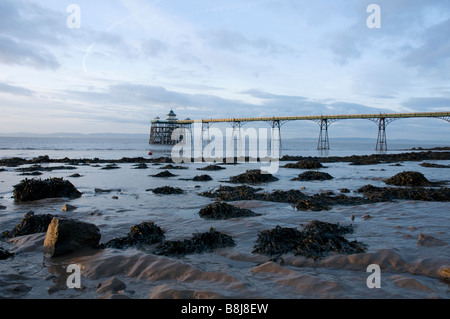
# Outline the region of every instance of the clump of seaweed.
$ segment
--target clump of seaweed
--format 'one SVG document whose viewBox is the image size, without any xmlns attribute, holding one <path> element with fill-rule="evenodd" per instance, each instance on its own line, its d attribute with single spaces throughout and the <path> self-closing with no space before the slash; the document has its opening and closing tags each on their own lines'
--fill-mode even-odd
<svg viewBox="0 0 450 319">
<path fill-rule="evenodd" d="M 247 170 L 246 172 L 239 175 L 230 177 L 230 178 L 229 182 L 234 183 L 241 183 L 256 184 L 270 182 L 276 181 L 279 179 L 278 178 L 269 173 L 263 174 L 260 169 L 254 169 L 252 170 Z"/>
<path fill-rule="evenodd" d="M 164 171 L 150 176 L 157 177 L 164 177 L 162 178 L 169 177 L 173 177 L 178 175 L 172 174 L 170 171 L 166 170 Z"/>
<path fill-rule="evenodd" d="M 399 186 L 427 186 L 431 184 L 425 177 L 422 173 L 418 172 L 410 171 L 404 171 L 400 173 L 399 173 L 388 179 L 384 181 L 387 184 Z"/>
<path fill-rule="evenodd" d="M 199 213 L 200 217 L 207 219 L 228 219 L 232 218 L 245 217 L 260 216 L 260 214 L 255 213 L 249 209 L 245 209 L 233 206 L 224 202 L 215 202 L 217 203 L 210 204 L 200 210 Z"/>
<path fill-rule="evenodd" d="M 302 181 L 321 180 L 329 180 L 334 178 L 329 174 L 324 172 L 314 171 L 306 171 L 298 176 L 298 177 L 291 179 L 292 181 L 297 180 Z"/>
<path fill-rule="evenodd" d="M 78 191 L 72 183 L 62 178 L 49 178 L 44 180 L 38 179 L 27 179 L 23 180 L 18 184 L 13 186 L 14 190 L 13 193 L 14 199 L 18 202 L 23 202 L 48 198 L 67 197 L 71 199 L 81 197 L 82 193 Z"/>
<path fill-rule="evenodd" d="M 220 185 L 218 189 L 204 192 L 199 195 L 211 198 L 215 198 L 219 201 L 227 201 L 244 200 L 248 200 L 259 199 L 260 195 L 257 193 L 263 189 L 259 188 L 256 188 L 245 185 L 235 186 L 236 187 L 230 186 L 224 186 Z"/>
<path fill-rule="evenodd" d="M 122 237 L 117 237 L 105 243 L 99 245 L 99 248 L 118 248 L 137 247 L 141 247 L 144 245 L 150 245 L 161 242 L 165 239 L 164 231 L 152 221 L 144 222 L 140 224 L 132 226 L 129 232 L 126 236 Z"/>
<path fill-rule="evenodd" d="M 283 166 L 285 168 L 290 168 L 309 169 L 316 169 L 321 168 L 324 166 L 319 162 L 318 161 L 311 159 L 307 159 L 309 160 L 302 160 L 295 163 L 289 163 Z"/>
<path fill-rule="evenodd" d="M 211 227 L 209 231 L 210 232 L 196 233 L 193 234 L 192 238 L 183 240 L 165 241 L 161 243 L 155 253 L 159 255 L 173 256 L 207 252 L 210 252 L 217 248 L 232 247 L 236 245 L 234 241 L 231 236 L 221 233 L 217 231 Z"/>
<path fill-rule="evenodd" d="M 150 190 L 155 194 L 162 194 L 166 195 L 173 194 L 181 194 L 185 192 L 181 189 L 182 188 L 167 186 L 164 186 L 153 189 L 148 189 Z"/>
<path fill-rule="evenodd" d="M 24 216 L 21 222 L 17 225 L 16 225 L 14 229 L 10 231 L 4 231 L 1 237 L 11 238 L 14 237 L 26 235 L 43 232 L 46 232 L 49 225 L 52 220 L 56 216 L 49 214 L 40 214 L 36 215 L 33 211 L 28 211 Z"/>
<path fill-rule="evenodd" d="M 215 164 L 211 164 L 205 167 L 199 168 L 196 169 L 198 170 L 213 171 L 226 169 L 226 168 Z"/>
<path fill-rule="evenodd" d="M 204 175 L 198 175 L 196 176 L 191 180 L 196 181 L 211 181 L 213 178 L 210 176 L 206 174 L 202 174 Z"/>
<path fill-rule="evenodd" d="M 350 242 L 342 235 L 353 232 L 353 226 L 343 226 L 336 224 L 314 220 L 306 225 L 302 231 L 296 229 L 277 226 L 271 230 L 265 230 L 260 232 L 256 243 L 252 252 L 270 256 L 278 256 L 288 253 L 292 253 L 295 255 L 299 255 L 316 260 L 327 256 L 331 253 L 346 254 L 351 254 L 365 252 L 366 248 L 365 244 L 354 241 Z"/>
</svg>

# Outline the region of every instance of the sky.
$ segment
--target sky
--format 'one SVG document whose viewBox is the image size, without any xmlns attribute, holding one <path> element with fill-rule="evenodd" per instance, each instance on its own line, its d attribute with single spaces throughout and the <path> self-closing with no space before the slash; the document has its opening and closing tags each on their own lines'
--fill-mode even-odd
<svg viewBox="0 0 450 319">
<path fill-rule="evenodd" d="M 181 120 L 188 117 L 192 119 L 278 116 L 450 111 L 450 0 L 322 0 L 314 1 L 292 0 L 191 0 L 69 0 L 0 0 L 0 134 L 23 132 L 42 134 L 63 132 L 74 133 L 148 133 L 151 120 L 157 116 L 164 118 L 172 108 Z M 401 119 L 388 125 L 388 137 L 400 138 L 449 140 L 450 124 L 440 119 Z M 366 120 L 344 120 L 331 124 L 328 134 L 339 137 L 377 137 L 376 124 Z M 300 121 L 283 124 L 283 137 L 312 137 L 318 135 L 318 124 L 311 122 Z M 380 11 L 367 10 L 370 4 L 376 4 Z M 370 22 L 377 22 L 379 27 L 369 27 Z"/>
</svg>

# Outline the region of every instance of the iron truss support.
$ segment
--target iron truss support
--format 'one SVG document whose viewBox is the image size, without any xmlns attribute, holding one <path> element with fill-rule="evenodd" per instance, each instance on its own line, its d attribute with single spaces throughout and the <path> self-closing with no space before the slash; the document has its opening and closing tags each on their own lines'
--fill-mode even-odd
<svg viewBox="0 0 450 319">
<path fill-rule="evenodd" d="M 329 144 L 328 132 L 328 128 L 333 122 L 337 121 L 337 119 L 333 119 L 324 118 L 317 120 L 312 120 L 314 121 L 319 125 L 320 129 L 319 137 L 317 146 L 317 150 L 328 150 L 330 149 Z"/>
<path fill-rule="evenodd" d="M 381 152 L 386 152 L 387 150 L 386 126 L 390 123 L 400 118 L 394 118 L 390 117 L 388 118 L 381 116 L 378 118 L 372 118 L 368 119 L 376 123 L 378 127 L 378 133 L 376 145 L 375 150 Z"/>
<path fill-rule="evenodd" d="M 446 121 L 450 123 L 450 116 L 445 116 L 441 117 L 438 117 L 438 118 Z"/>
<path fill-rule="evenodd" d="M 271 141 L 270 139 L 271 144 L 271 148 L 274 147 L 278 147 L 279 151 L 279 157 L 281 154 L 282 147 L 281 130 L 281 126 L 287 122 L 289 121 L 287 120 L 282 120 L 275 119 L 271 120 L 264 121 L 268 123 L 272 127 L 271 133 Z"/>
</svg>

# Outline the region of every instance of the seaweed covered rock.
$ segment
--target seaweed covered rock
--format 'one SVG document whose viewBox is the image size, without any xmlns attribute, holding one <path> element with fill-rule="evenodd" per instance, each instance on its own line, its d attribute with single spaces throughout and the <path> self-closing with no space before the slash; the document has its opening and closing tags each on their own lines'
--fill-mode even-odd
<svg viewBox="0 0 450 319">
<path fill-rule="evenodd" d="M 234 183 L 243 183 L 254 184 L 270 182 L 276 181 L 279 179 L 271 174 L 264 174 L 260 172 L 262 171 L 258 169 L 254 169 L 252 170 L 247 170 L 246 172 L 239 175 L 230 177 L 230 178 L 229 182 Z"/>
<path fill-rule="evenodd" d="M 204 175 L 198 175 L 196 176 L 191 180 L 196 181 L 211 181 L 213 178 L 210 176 L 206 174 L 202 174 Z"/>
<path fill-rule="evenodd" d="M 150 176 L 157 177 L 173 177 L 178 175 L 176 175 L 171 173 L 170 171 L 166 170 L 164 171 L 157 174 L 155 174 Z"/>
<path fill-rule="evenodd" d="M 273 229 L 261 231 L 258 235 L 257 241 L 252 253 L 257 253 L 270 256 L 276 255 L 280 255 L 286 253 L 292 252 L 298 244 L 298 243 L 302 241 L 304 237 L 304 234 L 296 228 L 282 227 L 278 225 Z"/>
<path fill-rule="evenodd" d="M 425 177 L 422 173 L 418 172 L 410 171 L 404 171 L 400 173 L 399 173 L 392 177 L 384 181 L 387 184 L 399 186 L 427 186 L 431 184 Z"/>
<path fill-rule="evenodd" d="M 362 193 L 365 198 L 371 202 L 383 202 L 390 201 L 398 199 L 409 200 L 434 201 L 440 201 L 445 202 L 450 201 L 450 188 L 445 187 L 437 188 L 411 187 L 377 187 L 369 184 L 362 187 L 357 190 L 358 193 Z"/>
<path fill-rule="evenodd" d="M 291 179 L 292 181 L 297 180 L 302 181 L 321 180 L 329 180 L 334 178 L 329 174 L 324 172 L 312 171 L 306 171 L 298 176 L 298 177 Z"/>
<path fill-rule="evenodd" d="M 164 195 L 173 194 L 181 194 L 185 192 L 181 189 L 182 188 L 167 186 L 162 186 L 164 187 L 160 187 L 153 189 L 151 189 L 152 192 L 156 194 L 166 194 Z"/>
<path fill-rule="evenodd" d="M 84 248 L 97 248 L 101 237 L 98 227 L 92 223 L 88 223 L 73 219 L 60 217 L 54 217 L 48 227 L 44 243 L 44 255 L 47 257 L 53 257 L 76 251 L 76 250 Z"/>
<path fill-rule="evenodd" d="M 313 220 L 300 231 L 295 228 L 285 228 L 278 226 L 271 230 L 265 230 L 259 233 L 257 241 L 252 252 L 271 256 L 291 253 L 304 256 L 308 258 L 317 259 L 322 258 L 333 252 L 340 254 L 350 254 L 364 252 L 366 248 L 365 244 L 354 241 L 350 242 L 342 236 L 345 234 L 353 232 L 353 227 Z"/>
<path fill-rule="evenodd" d="M 340 254 L 352 254 L 365 252 L 366 248 L 366 245 L 355 240 L 351 242 L 344 238 L 343 235 L 353 232 L 353 226 L 341 226 L 341 225 L 314 220 L 304 227 L 305 239 L 294 250 L 294 255 L 301 255 L 308 258 L 317 259 L 327 256 L 329 253 L 334 252 Z"/>
<path fill-rule="evenodd" d="M 419 165 L 423 167 L 440 168 L 450 168 L 450 165 L 446 165 L 440 164 L 430 163 L 424 162 L 420 164 Z"/>
<path fill-rule="evenodd" d="M 46 198 L 67 197 L 71 199 L 81 197 L 82 194 L 75 187 L 70 181 L 64 180 L 61 178 L 49 178 L 44 180 L 38 179 L 28 179 L 22 180 L 19 184 L 12 186 L 14 187 L 13 196 L 17 202 L 23 202 L 42 199 Z"/>
<path fill-rule="evenodd" d="M 163 241 L 165 237 L 164 235 L 164 231 L 152 221 L 144 222 L 140 224 L 132 226 L 129 232 L 126 236 L 122 237 L 117 237 L 105 243 L 99 245 L 99 248 L 119 248 L 136 247 L 140 247 L 144 245 L 151 245 Z"/>
<path fill-rule="evenodd" d="M 321 168 L 324 166 L 319 162 L 318 161 L 311 159 L 307 159 L 309 160 L 303 160 L 299 161 L 296 163 L 289 163 L 283 166 L 285 168 L 290 168 L 309 169 L 316 169 Z"/>
<path fill-rule="evenodd" d="M 108 164 L 101 168 L 103 170 L 109 170 L 116 169 L 120 169 L 120 165 L 119 167 L 116 163 L 112 163 Z"/>
<path fill-rule="evenodd" d="M 159 255 L 165 255 L 167 256 L 192 254 L 197 253 L 210 252 L 217 248 L 232 247 L 236 245 L 234 241 L 231 236 L 221 233 L 217 231 L 212 227 L 209 232 L 199 233 L 194 233 L 191 239 L 178 240 L 170 241 L 164 241 L 159 245 L 158 249 L 155 253 Z"/>
<path fill-rule="evenodd" d="M 299 190 L 292 189 L 290 190 L 276 190 L 271 193 L 264 193 L 259 199 L 266 201 L 280 202 L 295 203 L 302 200 L 309 198 L 308 196 L 303 193 Z"/>
<path fill-rule="evenodd" d="M 42 232 L 46 232 L 50 223 L 55 216 L 50 214 L 41 214 L 37 215 L 32 211 L 28 211 L 24 216 L 21 222 L 12 230 L 3 232 L 2 237 L 6 237 L 9 238 L 26 235 Z"/>
<path fill-rule="evenodd" d="M 212 165 L 209 165 L 205 167 L 201 168 L 197 168 L 197 170 L 213 171 L 226 169 L 227 168 L 214 164 L 210 164 Z"/>
<path fill-rule="evenodd" d="M 210 204 L 200 210 L 199 213 L 200 217 L 207 219 L 227 219 L 231 218 L 244 217 L 258 216 L 261 214 L 257 214 L 250 210 L 241 208 L 228 204 L 224 202 L 215 202 L 217 203 Z"/>
<path fill-rule="evenodd" d="M 146 163 L 137 163 L 139 164 L 134 164 L 133 167 L 135 169 L 147 169 L 148 167 Z"/>
<path fill-rule="evenodd" d="M 235 187 L 229 186 L 224 186 L 220 185 L 218 189 L 200 193 L 200 195 L 211 198 L 215 198 L 220 201 L 248 200 L 259 199 L 260 195 L 256 194 L 263 189 L 259 188 L 256 188 L 244 185 L 236 186 Z"/>
<path fill-rule="evenodd" d="M 162 167 L 159 168 L 162 169 L 166 169 L 164 170 L 173 169 L 188 169 L 188 167 L 179 165 L 167 164 L 169 165 L 166 165 Z"/>
</svg>

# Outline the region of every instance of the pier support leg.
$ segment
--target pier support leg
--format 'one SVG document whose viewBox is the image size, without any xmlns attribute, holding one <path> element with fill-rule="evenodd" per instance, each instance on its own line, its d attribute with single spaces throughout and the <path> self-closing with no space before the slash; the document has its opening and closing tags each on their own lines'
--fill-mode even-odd
<svg viewBox="0 0 450 319">
<path fill-rule="evenodd" d="M 375 150 L 378 151 L 383 152 L 387 151 L 387 147 L 386 130 L 386 123 L 385 118 L 380 118 L 377 120 L 378 128 L 378 133 L 377 142 Z"/>
<path fill-rule="evenodd" d="M 320 129 L 318 144 L 317 146 L 317 150 L 328 150 L 330 149 L 329 145 L 328 132 L 328 128 L 329 122 L 328 124 L 328 119 L 321 119 L 319 123 Z"/>
<path fill-rule="evenodd" d="M 281 124 L 279 120 L 273 120 L 271 124 L 272 128 L 271 133 L 271 148 L 272 150 L 277 149 L 278 151 L 277 153 L 278 159 L 281 155 L 282 146 L 281 133 L 281 128 L 282 122 Z"/>
</svg>

